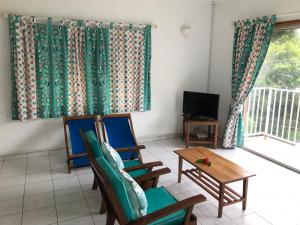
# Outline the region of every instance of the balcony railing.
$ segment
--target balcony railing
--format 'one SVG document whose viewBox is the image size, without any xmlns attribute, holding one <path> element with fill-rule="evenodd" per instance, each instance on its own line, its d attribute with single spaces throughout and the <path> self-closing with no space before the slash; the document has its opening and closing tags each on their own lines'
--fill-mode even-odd
<svg viewBox="0 0 300 225">
<path fill-rule="evenodd" d="M 272 88 L 254 88 L 248 98 L 244 105 L 244 118 L 246 122 L 245 137 L 253 136 L 264 135 L 292 144 L 300 143 L 300 126 L 299 122 L 300 106 L 300 90 L 292 90 Z"/>
</svg>

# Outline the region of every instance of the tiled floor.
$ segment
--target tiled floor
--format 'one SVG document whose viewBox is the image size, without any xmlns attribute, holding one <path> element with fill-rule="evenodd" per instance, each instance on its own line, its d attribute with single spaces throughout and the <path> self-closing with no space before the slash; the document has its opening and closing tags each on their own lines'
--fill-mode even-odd
<svg viewBox="0 0 300 225">
<path fill-rule="evenodd" d="M 98 213 L 101 196 L 98 191 L 91 191 L 93 177 L 90 168 L 77 169 L 68 175 L 65 160 L 65 154 L 63 150 L 45 152 L 24 154 L 4 157 L 0 157 L 0 225 L 45 225 L 49 224 L 72 225 L 96 225 L 105 224 L 105 216 Z M 194 213 L 198 218 L 199 224 L 206 225 L 220 224 L 227 225 L 263 225 L 267 224 L 282 225 L 300 225 L 300 175 L 296 174 L 242 150 L 215 150 L 220 154 L 257 173 L 257 177 L 251 178 L 249 184 L 248 209 L 243 212 L 239 203 L 235 205 L 224 208 L 223 218 L 217 219 L 217 201 L 200 188 L 184 177 L 182 184 L 177 184 L 177 158 L 173 150 L 183 147 L 183 142 L 179 140 L 166 140 L 162 141 L 144 143 L 147 148 L 143 153 L 145 161 L 161 160 L 172 170 L 171 174 L 161 177 L 160 184 L 164 186 L 179 199 L 182 199 L 200 193 L 206 196 L 208 201 L 195 206 Z M 241 183 L 236 183 L 233 188 L 241 190 Z"/>
<path fill-rule="evenodd" d="M 256 137 L 250 137 L 245 139 L 245 147 L 246 147 L 252 150 L 269 158 L 279 162 L 290 167 L 291 167 L 297 171 L 300 171 L 300 165 L 299 161 L 300 157 L 300 143 L 298 143 L 294 145 L 290 144 L 268 137 L 258 136 L 254 136 Z"/>
</svg>

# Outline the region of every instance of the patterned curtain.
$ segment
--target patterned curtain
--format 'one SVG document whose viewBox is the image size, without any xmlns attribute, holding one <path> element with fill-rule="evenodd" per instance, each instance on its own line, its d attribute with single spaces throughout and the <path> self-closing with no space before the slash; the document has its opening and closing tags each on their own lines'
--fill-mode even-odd
<svg viewBox="0 0 300 225">
<path fill-rule="evenodd" d="M 118 27 L 111 29 L 109 34 L 110 40 L 110 61 L 111 65 L 110 70 L 110 88 L 111 92 L 110 107 L 112 111 L 117 113 L 121 112 L 136 111 L 145 111 L 150 109 L 150 100 L 149 71 L 150 65 L 149 65 L 151 57 L 149 48 L 151 33 L 150 26 L 137 26 L 119 25 Z"/>
<path fill-rule="evenodd" d="M 235 22 L 234 26 L 235 26 L 233 50 L 232 79 L 232 96 L 229 114 L 225 129 L 223 144 L 224 148 L 233 148 L 236 146 L 241 146 L 243 143 L 243 131 L 242 116 L 243 104 L 254 85 L 267 52 L 276 19 L 275 15 L 271 16 L 267 16 L 258 18 L 239 21 Z"/>
<path fill-rule="evenodd" d="M 13 43 L 11 47 L 11 58 L 12 62 L 11 66 L 12 72 L 12 79 L 13 87 L 12 92 L 13 96 L 12 97 L 13 107 L 12 111 L 13 119 L 17 117 L 21 120 L 31 119 L 35 119 L 38 117 L 37 108 L 37 101 L 36 97 L 37 93 L 36 86 L 36 74 L 35 55 L 34 28 L 34 18 L 32 17 L 27 20 L 23 17 L 19 17 L 14 19 L 16 20 L 9 19 L 10 31 L 11 34 L 10 39 L 11 43 Z M 10 28 L 13 24 L 14 28 Z"/>
<path fill-rule="evenodd" d="M 151 49 L 151 26 L 112 25 L 106 28 L 101 22 L 93 21 L 85 21 L 63 20 L 56 26 L 49 17 L 47 24 L 37 23 L 34 17 L 29 18 L 20 16 L 9 15 L 9 22 L 11 53 L 12 101 L 12 118 L 24 121 L 29 119 L 46 118 L 55 118 L 67 115 L 102 114 L 121 112 L 145 111 L 150 109 L 150 71 Z"/>
</svg>

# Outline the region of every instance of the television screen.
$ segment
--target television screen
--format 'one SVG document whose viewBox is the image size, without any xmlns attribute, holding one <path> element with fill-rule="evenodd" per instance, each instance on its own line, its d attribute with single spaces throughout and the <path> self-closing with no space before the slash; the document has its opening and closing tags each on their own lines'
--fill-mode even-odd
<svg viewBox="0 0 300 225">
<path fill-rule="evenodd" d="M 213 94 L 194 92 L 184 91 L 183 104 L 183 113 L 187 116 L 201 118 L 207 118 L 218 119 L 219 96 L 220 95 L 214 94 Z"/>
</svg>

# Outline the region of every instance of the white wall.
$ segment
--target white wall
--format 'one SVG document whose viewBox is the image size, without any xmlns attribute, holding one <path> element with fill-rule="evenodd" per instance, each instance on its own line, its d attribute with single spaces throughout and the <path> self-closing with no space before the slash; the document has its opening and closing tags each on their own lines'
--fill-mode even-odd
<svg viewBox="0 0 300 225">
<path fill-rule="evenodd" d="M 220 111 L 219 111 L 221 123 L 221 130 L 223 130 L 228 114 L 231 96 L 231 70 L 232 54 L 233 36 L 234 28 L 232 24 L 234 20 L 250 18 L 267 15 L 275 14 L 279 15 L 279 20 L 284 21 L 282 20 L 300 19 L 300 13 L 295 13 L 292 15 L 283 15 L 288 13 L 300 11 L 300 1 L 298 0 L 243 0 L 225 0 L 217 3 L 215 7 L 215 13 L 213 33 L 212 50 L 211 72 L 210 81 L 210 86 L 209 88 L 211 92 L 215 92 L 221 94 Z"/>
<path fill-rule="evenodd" d="M 181 126 L 181 119 L 182 95 L 183 90 L 206 91 L 208 64 L 211 7 L 209 2 L 204 0 L 88 0 L 9 0 L 0 0 L 0 131 L 0 155 L 60 148 L 64 146 L 63 135 L 62 119 L 53 119 L 22 122 L 11 120 L 11 96 L 9 64 L 9 47 L 7 22 L 2 15 L 6 12 L 27 15 L 91 19 L 97 19 L 107 21 L 158 24 L 158 29 L 153 30 L 152 65 L 152 111 L 144 113 L 134 113 L 133 118 L 137 137 L 178 133 Z M 187 24 L 192 28 L 190 37 L 184 38 L 180 33 L 180 26 Z"/>
</svg>

